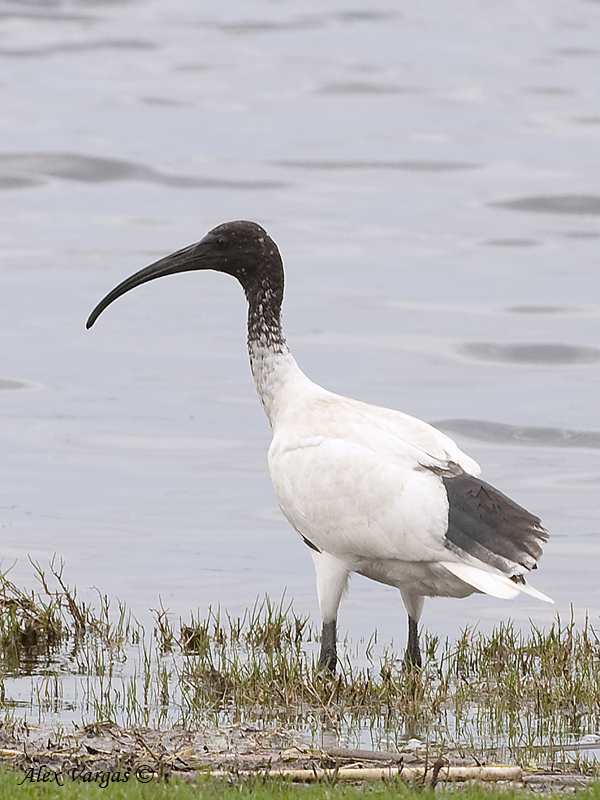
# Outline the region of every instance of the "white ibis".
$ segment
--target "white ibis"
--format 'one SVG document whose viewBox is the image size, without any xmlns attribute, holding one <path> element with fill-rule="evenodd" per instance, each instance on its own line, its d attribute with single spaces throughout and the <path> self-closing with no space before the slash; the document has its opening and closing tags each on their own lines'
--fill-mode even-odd
<svg viewBox="0 0 600 800">
<path fill-rule="evenodd" d="M 248 302 L 248 344 L 250 363 L 257 390 L 274 433 L 267 460 L 281 511 L 309 548 L 316 570 L 318 596 L 323 628 L 319 667 L 335 671 L 337 609 L 352 571 L 399 589 L 408 613 L 407 663 L 421 666 L 417 626 L 426 596 L 466 597 L 476 591 L 508 600 L 523 592 L 548 602 L 553 601 L 527 584 L 524 575 L 535 568 L 548 535 L 538 518 L 477 477 L 480 470 L 476 462 L 460 450 L 453 440 L 428 424 L 401 412 L 364 403 L 329 392 L 306 377 L 292 356 L 282 331 L 281 315 L 284 287 L 283 263 L 276 244 L 259 224 L 236 220 L 215 227 L 202 240 L 156 262 L 123 281 L 100 302 L 87 320 L 88 329 L 109 304 L 126 292 L 155 278 L 191 270 L 213 270 L 231 275 L 241 283 Z"/>
</svg>

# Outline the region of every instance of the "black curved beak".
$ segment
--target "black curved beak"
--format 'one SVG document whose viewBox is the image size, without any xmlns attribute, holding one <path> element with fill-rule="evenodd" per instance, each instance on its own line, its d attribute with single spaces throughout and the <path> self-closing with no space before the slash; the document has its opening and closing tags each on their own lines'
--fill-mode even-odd
<svg viewBox="0 0 600 800">
<path fill-rule="evenodd" d="M 112 302 L 125 293 L 142 284 L 161 277 L 187 271 L 210 269 L 211 265 L 207 252 L 206 245 L 201 241 L 163 258 L 139 271 L 123 281 L 104 297 L 91 313 L 86 323 L 86 328 L 90 329 L 99 316 Z"/>
</svg>

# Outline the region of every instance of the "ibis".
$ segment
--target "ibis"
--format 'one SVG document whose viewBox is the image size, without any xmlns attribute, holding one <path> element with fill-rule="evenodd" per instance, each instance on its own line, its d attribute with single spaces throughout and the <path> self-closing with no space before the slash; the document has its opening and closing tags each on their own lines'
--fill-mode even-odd
<svg viewBox="0 0 600 800">
<path fill-rule="evenodd" d="M 553 601 L 527 583 L 525 575 L 535 569 L 548 535 L 539 518 L 478 477 L 481 468 L 446 435 L 425 422 L 404 413 L 338 395 L 311 381 L 301 370 L 291 353 L 282 330 L 281 312 L 284 290 L 283 262 L 277 246 L 261 225 L 248 221 L 233 221 L 216 226 L 200 241 L 163 258 L 127 278 L 103 298 L 87 320 L 88 329 L 113 301 L 131 289 L 160 277 L 188 271 L 213 270 L 233 276 L 242 285 L 248 304 L 248 345 L 250 365 L 258 393 L 273 432 L 268 454 L 269 469 L 280 509 L 309 551 L 314 562 L 322 629 L 320 669 L 335 671 L 338 609 L 351 572 L 399 589 L 408 614 L 407 664 L 421 667 L 418 628 L 425 598 L 439 596 L 462 598 L 477 592 L 508 600 L 522 592 L 549 603 Z"/>
</svg>

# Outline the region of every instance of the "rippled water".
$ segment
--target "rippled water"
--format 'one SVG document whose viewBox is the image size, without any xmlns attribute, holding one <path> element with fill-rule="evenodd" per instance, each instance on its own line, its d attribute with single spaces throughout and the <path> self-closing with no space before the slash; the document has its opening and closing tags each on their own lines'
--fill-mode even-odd
<svg viewBox="0 0 600 800">
<path fill-rule="evenodd" d="M 287 271 L 286 332 L 295 355 L 309 376 L 335 391 L 403 410 L 438 424 L 484 465 L 484 477 L 541 516 L 552 535 L 533 584 L 556 599 L 560 615 L 598 618 L 600 550 L 599 299 L 598 65 L 600 61 L 600 3 L 584 0 L 491 4 L 383 2 L 230 2 L 212 9 L 191 1 L 24 0 L 0 3 L 0 289 L 0 448 L 2 565 L 17 583 L 34 585 L 28 556 L 44 564 L 55 554 L 66 560 L 65 578 L 83 593 L 92 585 L 127 602 L 141 619 L 161 599 L 174 615 L 217 602 L 237 613 L 263 592 L 294 597 L 297 610 L 317 614 L 311 559 L 277 509 L 266 466 L 269 431 L 246 366 L 244 300 L 238 286 L 223 274 L 189 274 L 145 286 L 113 305 L 90 333 L 83 328 L 88 312 L 116 282 L 153 260 L 201 237 L 209 227 L 228 219 L 251 218 L 266 226 L 283 251 Z M 547 623 L 556 611 L 523 596 L 512 603 L 474 596 L 464 601 L 432 600 L 425 605 L 424 625 L 452 636 L 466 623 L 488 628 L 503 617 Z M 378 627 L 381 640 L 405 639 L 405 617 L 396 591 L 356 578 L 341 610 L 340 627 L 355 639 Z"/>
</svg>

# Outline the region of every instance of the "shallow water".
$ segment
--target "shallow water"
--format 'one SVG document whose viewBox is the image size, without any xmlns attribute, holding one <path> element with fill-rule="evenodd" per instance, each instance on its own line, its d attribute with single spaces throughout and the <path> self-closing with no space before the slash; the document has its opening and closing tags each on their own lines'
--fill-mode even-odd
<svg viewBox="0 0 600 800">
<path fill-rule="evenodd" d="M 510 603 L 485 597 L 428 601 L 422 622 L 441 635 L 455 635 L 466 623 L 487 629 L 502 618 L 546 624 L 556 612 L 598 622 L 600 431 L 598 423 L 600 197 L 597 183 L 600 4 L 591 0 L 515 2 L 496 7 L 436 2 L 420 9 L 407 2 L 231 2 L 210 11 L 189 0 L 123 2 L 1 2 L 0 7 L 0 240 L 2 305 L 0 347 L 0 518 L 3 530 L 2 566 L 17 584 L 36 585 L 28 556 L 44 565 L 54 554 L 65 560 L 65 578 L 83 594 L 92 586 L 127 602 L 142 621 L 159 600 L 176 616 L 213 603 L 237 613 L 261 594 L 294 597 L 296 610 L 317 614 L 311 558 L 277 509 L 266 466 L 269 431 L 250 378 L 245 349 L 245 306 L 239 287 L 223 274 L 188 274 L 142 287 L 110 308 L 90 333 L 83 327 L 89 311 L 115 283 L 155 259 L 201 237 L 212 226 L 227 219 L 252 218 L 266 226 L 282 249 L 287 269 L 285 328 L 295 356 L 310 377 L 337 392 L 403 410 L 439 425 L 484 465 L 483 477 L 541 516 L 552 535 L 533 584 L 556 599 L 554 609 L 524 596 Z M 378 627 L 380 641 L 403 640 L 407 623 L 396 591 L 356 578 L 342 607 L 339 626 L 356 640 Z"/>
</svg>

